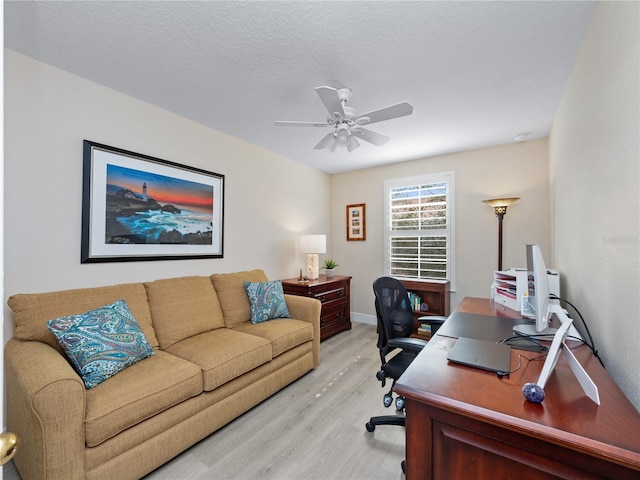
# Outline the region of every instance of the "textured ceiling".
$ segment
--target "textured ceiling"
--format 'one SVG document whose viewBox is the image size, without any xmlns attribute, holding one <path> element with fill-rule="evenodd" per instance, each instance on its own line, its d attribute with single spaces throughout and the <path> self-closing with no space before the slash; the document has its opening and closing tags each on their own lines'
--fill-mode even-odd
<svg viewBox="0 0 640 480">
<path fill-rule="evenodd" d="M 530 132 L 529 139 L 547 136 L 593 8 L 593 2 L 567 1 L 474 1 L 470 2 L 402 1 L 210 1 L 206 2 L 112 1 L 49 2 L 5 1 L 5 46 L 98 83 L 140 99 L 318 169 L 332 173 L 512 142 L 515 133 Z M 352 88 L 351 107 L 362 113 L 404 101 L 413 104 L 413 115 L 374 124 L 368 128 L 392 139 L 380 148 L 364 142 L 352 154 L 342 147 L 334 152 L 312 149 L 329 130 L 311 127 L 275 127 L 274 120 L 325 121 L 327 112 L 313 89 L 324 86 Z"/>
</svg>

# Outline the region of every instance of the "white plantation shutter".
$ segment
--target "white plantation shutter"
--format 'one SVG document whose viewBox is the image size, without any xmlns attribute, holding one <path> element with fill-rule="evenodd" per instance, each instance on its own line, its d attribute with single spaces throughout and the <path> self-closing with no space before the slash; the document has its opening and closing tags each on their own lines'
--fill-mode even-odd
<svg viewBox="0 0 640 480">
<path fill-rule="evenodd" d="M 385 181 L 385 246 L 386 274 L 395 277 L 420 280 L 449 280 L 452 284 L 453 260 L 452 256 L 453 234 L 453 172 L 442 173 L 395 180 Z"/>
</svg>

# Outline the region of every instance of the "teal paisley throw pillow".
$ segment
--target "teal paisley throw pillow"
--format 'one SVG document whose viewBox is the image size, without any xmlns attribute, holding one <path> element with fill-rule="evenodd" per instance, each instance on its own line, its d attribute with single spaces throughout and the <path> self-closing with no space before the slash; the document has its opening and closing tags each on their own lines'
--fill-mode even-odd
<svg viewBox="0 0 640 480">
<path fill-rule="evenodd" d="M 90 389 L 131 365 L 154 354 L 153 350 L 124 300 L 118 300 L 112 304 L 106 305 L 85 313 L 57 318 L 47 322 L 48 329 L 55 335 L 71 362 L 84 381 L 86 388 Z"/>
<path fill-rule="evenodd" d="M 251 320 L 253 324 L 261 323 L 268 320 L 279 318 L 291 318 L 284 298 L 284 294 L 281 281 L 276 280 L 265 282 L 243 282 L 250 301 L 251 311 Z"/>
</svg>

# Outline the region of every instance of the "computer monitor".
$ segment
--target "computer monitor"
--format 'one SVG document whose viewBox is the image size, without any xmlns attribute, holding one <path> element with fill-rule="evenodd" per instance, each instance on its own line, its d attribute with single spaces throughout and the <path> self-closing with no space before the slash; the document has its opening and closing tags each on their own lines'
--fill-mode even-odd
<svg viewBox="0 0 640 480">
<path fill-rule="evenodd" d="M 531 303 L 535 311 L 535 322 L 515 325 L 513 329 L 516 334 L 527 336 L 554 336 L 558 329 L 549 327 L 551 312 L 550 305 L 551 307 L 550 288 L 546 265 L 540 249 L 538 245 L 526 244 L 527 266 L 527 284 L 528 296 L 527 300 Z"/>
<path fill-rule="evenodd" d="M 574 374 L 588 397 L 597 404 L 600 404 L 599 393 L 597 387 L 573 354 L 565 342 L 567 336 L 570 332 L 575 336 L 579 335 L 573 326 L 571 319 L 560 305 L 551 302 L 548 276 L 546 266 L 539 245 L 527 245 L 528 276 L 533 271 L 533 283 L 535 297 L 533 301 L 535 308 L 535 325 L 523 324 L 514 326 L 514 332 L 523 335 L 550 335 L 553 339 L 536 385 L 543 389 L 555 367 L 560 355 L 564 354 Z M 558 329 L 550 328 L 549 325 L 552 315 L 559 319 L 560 325 Z"/>
</svg>

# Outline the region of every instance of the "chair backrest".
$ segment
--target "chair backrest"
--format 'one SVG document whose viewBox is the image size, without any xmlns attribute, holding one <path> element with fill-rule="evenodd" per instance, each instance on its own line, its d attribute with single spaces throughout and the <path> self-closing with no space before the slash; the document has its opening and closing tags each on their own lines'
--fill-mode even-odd
<svg viewBox="0 0 640 480">
<path fill-rule="evenodd" d="M 386 348 L 387 341 L 392 338 L 408 337 L 414 330 L 414 319 L 407 291 L 402 282 L 395 278 L 389 277 L 380 277 L 374 281 L 373 286 L 375 297 L 375 304 L 378 323 L 378 348 L 382 350 Z"/>
</svg>

